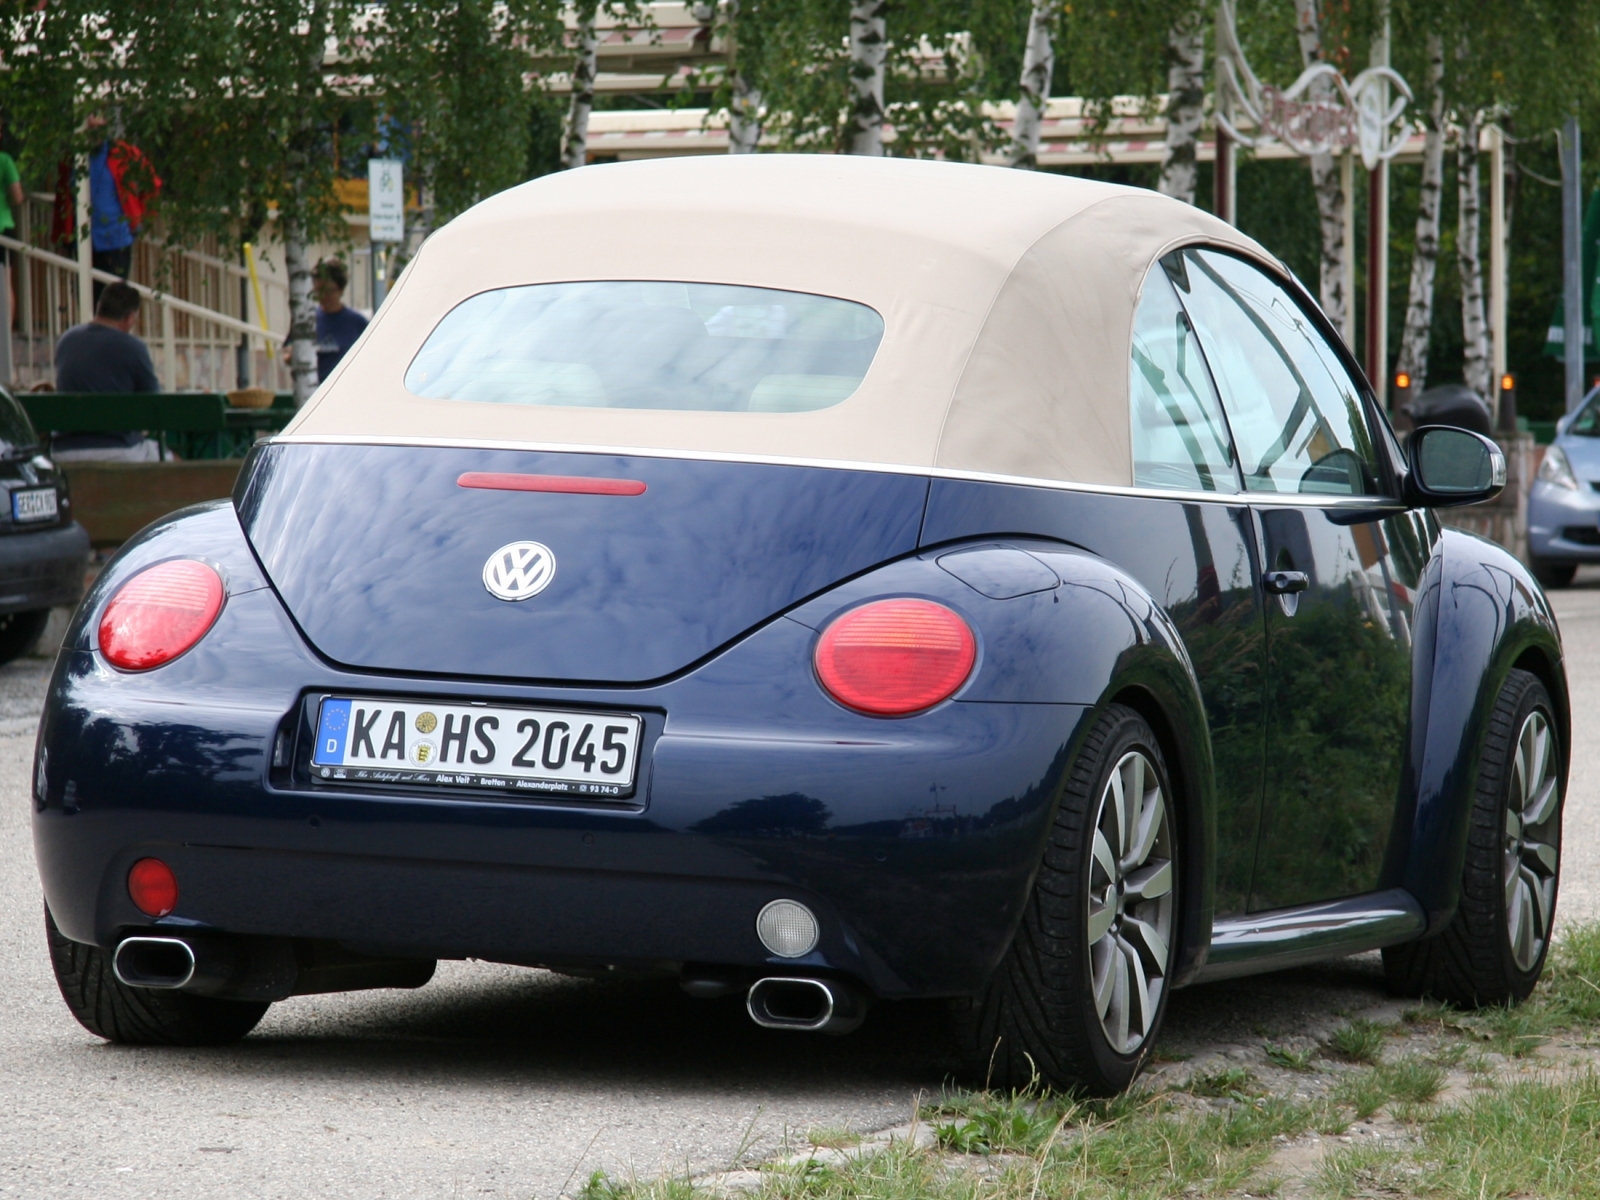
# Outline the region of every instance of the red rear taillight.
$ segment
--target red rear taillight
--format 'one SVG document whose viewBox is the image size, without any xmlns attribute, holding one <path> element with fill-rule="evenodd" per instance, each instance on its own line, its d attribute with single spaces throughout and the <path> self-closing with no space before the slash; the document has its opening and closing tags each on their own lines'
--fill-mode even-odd
<svg viewBox="0 0 1600 1200">
<path fill-rule="evenodd" d="M 130 578 L 115 594 L 104 611 L 97 634 L 101 652 L 113 666 L 126 670 L 144 670 L 164 664 L 192 647 L 210 629 L 222 606 L 225 592 L 221 578 L 213 568 L 196 560 L 173 560 L 147 569 Z"/>
<path fill-rule="evenodd" d="M 874 716 L 900 716 L 920 711 L 947 699 L 966 681 L 977 657 L 975 637 L 966 622 L 952 610 L 927 600 L 892 599 L 868 604 L 845 613 L 825 629 L 815 651 L 815 668 L 821 684 L 831 696 L 845 706 Z"/>
<path fill-rule="evenodd" d="M 177 903 L 178 888 L 174 873 L 168 865 L 156 858 L 144 858 L 134 863 L 129 872 L 127 883 L 130 898 L 140 911 L 151 917 L 163 917 L 172 912 Z"/>
</svg>

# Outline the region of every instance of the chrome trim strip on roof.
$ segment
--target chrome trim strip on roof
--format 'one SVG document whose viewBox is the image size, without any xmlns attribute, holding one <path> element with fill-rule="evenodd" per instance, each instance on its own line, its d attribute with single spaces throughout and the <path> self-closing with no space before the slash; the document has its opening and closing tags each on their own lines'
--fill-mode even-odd
<svg viewBox="0 0 1600 1200">
<path fill-rule="evenodd" d="M 278 435 L 257 444 L 317 444 L 452 448 L 593 454 L 808 467 L 824 469 L 869 471 L 965 481 L 994 483 L 1082 493 L 1235 505 L 1274 506 L 1394 510 L 1402 505 L 1393 497 L 1310 495 L 1258 492 L 1221 493 L 1090 484 L 934 467 L 847 460 L 821 459 L 696 450 L 472 439 L 434 438 L 391 435 Z"/>
</svg>

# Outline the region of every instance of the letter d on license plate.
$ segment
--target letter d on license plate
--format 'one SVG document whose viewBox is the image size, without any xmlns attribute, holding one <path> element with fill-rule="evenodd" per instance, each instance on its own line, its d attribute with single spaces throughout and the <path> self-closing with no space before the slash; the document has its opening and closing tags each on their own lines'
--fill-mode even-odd
<svg viewBox="0 0 1600 1200">
<path fill-rule="evenodd" d="M 633 794 L 643 721 L 634 714 L 495 707 L 412 700 L 329 696 L 321 701 L 311 762 L 314 777 L 333 783 L 400 784 L 491 789 L 509 794 L 573 796 L 601 799 L 620 798 Z"/>
</svg>

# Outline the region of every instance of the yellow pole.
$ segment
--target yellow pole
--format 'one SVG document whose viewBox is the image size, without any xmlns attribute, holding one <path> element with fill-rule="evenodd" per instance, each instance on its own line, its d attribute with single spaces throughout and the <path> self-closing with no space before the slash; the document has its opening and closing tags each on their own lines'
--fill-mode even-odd
<svg viewBox="0 0 1600 1200">
<path fill-rule="evenodd" d="M 270 335 L 270 329 L 265 309 L 263 293 L 259 278 L 252 243 L 243 243 L 243 248 L 259 322 L 264 332 L 268 335 L 267 342 L 269 354 L 271 352 L 273 341 Z"/>
</svg>

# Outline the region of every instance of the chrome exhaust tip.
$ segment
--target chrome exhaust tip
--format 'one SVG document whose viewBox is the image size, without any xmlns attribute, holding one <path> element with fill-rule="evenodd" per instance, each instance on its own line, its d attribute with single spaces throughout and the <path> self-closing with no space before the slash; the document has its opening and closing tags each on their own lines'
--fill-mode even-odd
<svg viewBox="0 0 1600 1200">
<path fill-rule="evenodd" d="M 197 969 L 197 961 L 193 948 L 182 939 L 165 937 L 129 937 L 118 944 L 113 954 L 112 967 L 116 978 L 126 986 L 156 989 L 182 989 L 194 981 Z"/>
<path fill-rule="evenodd" d="M 869 999 L 862 990 L 842 980 L 792 977 L 767 977 L 753 983 L 747 995 L 747 1010 L 754 1023 L 766 1028 L 837 1034 L 849 1033 L 859 1027 L 865 1017 Z"/>
</svg>

